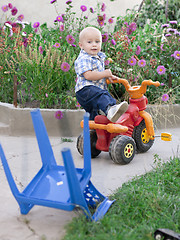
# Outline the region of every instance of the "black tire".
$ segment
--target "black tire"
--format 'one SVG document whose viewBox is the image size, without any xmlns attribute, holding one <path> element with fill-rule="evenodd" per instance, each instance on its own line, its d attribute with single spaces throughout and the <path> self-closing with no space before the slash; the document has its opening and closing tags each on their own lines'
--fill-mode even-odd
<svg viewBox="0 0 180 240">
<path fill-rule="evenodd" d="M 136 143 L 136 145 L 137 151 L 143 153 L 148 151 L 152 146 L 154 142 L 154 140 L 150 140 L 147 134 L 147 131 L 144 119 L 143 119 L 138 126 L 135 127 L 133 133 L 133 137 Z"/>
<path fill-rule="evenodd" d="M 101 151 L 96 148 L 97 136 L 97 135 L 95 130 L 90 130 L 90 136 L 91 152 L 91 157 L 94 158 L 98 156 L 101 152 Z M 81 134 L 77 139 L 77 149 L 80 154 L 83 155 L 83 133 L 81 133 Z"/>
<path fill-rule="evenodd" d="M 134 139 L 128 136 L 122 135 L 118 135 L 112 140 L 112 144 L 110 144 L 109 153 L 113 162 L 119 164 L 126 164 L 130 163 L 133 159 L 135 154 L 136 146 Z"/>
</svg>

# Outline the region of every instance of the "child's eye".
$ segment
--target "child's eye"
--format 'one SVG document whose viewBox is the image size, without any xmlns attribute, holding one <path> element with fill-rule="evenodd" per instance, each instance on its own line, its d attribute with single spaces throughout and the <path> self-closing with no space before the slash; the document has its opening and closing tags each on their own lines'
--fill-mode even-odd
<svg viewBox="0 0 180 240">
<path fill-rule="evenodd" d="M 91 43 L 91 41 L 88 41 L 88 43 Z"/>
<path fill-rule="evenodd" d="M 96 43 L 99 43 L 101 41 L 96 41 Z"/>
</svg>

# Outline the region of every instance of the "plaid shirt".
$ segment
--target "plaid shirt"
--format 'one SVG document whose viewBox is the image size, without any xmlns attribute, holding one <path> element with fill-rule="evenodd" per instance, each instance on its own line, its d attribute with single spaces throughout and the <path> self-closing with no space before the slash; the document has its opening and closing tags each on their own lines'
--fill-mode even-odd
<svg viewBox="0 0 180 240">
<path fill-rule="evenodd" d="M 100 72 L 105 70 L 104 61 L 106 56 L 103 52 L 99 52 L 98 55 L 99 56 L 92 56 L 87 53 L 83 50 L 82 49 L 78 57 L 75 62 L 75 69 L 77 76 L 77 80 L 75 88 L 75 92 L 79 91 L 81 89 L 86 86 L 91 85 L 97 86 L 98 87 L 102 89 L 107 89 L 107 86 L 105 78 L 95 81 L 88 80 L 84 77 L 83 73 L 90 70 L 93 71 L 95 70 Z"/>
</svg>

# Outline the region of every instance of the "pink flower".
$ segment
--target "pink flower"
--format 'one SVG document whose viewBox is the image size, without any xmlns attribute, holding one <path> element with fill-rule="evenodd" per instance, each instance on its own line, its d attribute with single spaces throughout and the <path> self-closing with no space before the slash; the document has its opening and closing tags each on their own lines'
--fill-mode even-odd
<svg viewBox="0 0 180 240">
<path fill-rule="evenodd" d="M 66 39 L 68 43 L 72 44 L 76 41 L 75 40 L 72 35 L 67 35 Z"/>
<path fill-rule="evenodd" d="M 46 98 L 48 98 L 48 94 L 47 93 L 45 94 Z"/>
<path fill-rule="evenodd" d="M 112 24 L 114 20 L 112 19 L 114 18 L 109 18 L 108 21 L 111 25 Z"/>
<path fill-rule="evenodd" d="M 85 5 L 81 5 L 80 9 L 84 12 L 87 11 L 87 7 Z"/>
<path fill-rule="evenodd" d="M 13 6 L 10 2 L 8 5 L 9 9 L 12 9 L 13 7 Z"/>
<path fill-rule="evenodd" d="M 105 66 L 109 65 L 110 61 L 109 60 L 105 60 L 104 65 L 105 63 Z"/>
<path fill-rule="evenodd" d="M 116 41 L 113 39 L 112 38 L 111 43 L 114 45 L 116 45 Z"/>
<path fill-rule="evenodd" d="M 20 21 L 22 21 L 24 19 L 24 15 L 20 14 L 22 15 L 20 15 L 16 18 Z"/>
<path fill-rule="evenodd" d="M 33 28 L 37 28 L 41 25 L 40 24 L 39 22 L 35 22 L 33 25 Z"/>
<path fill-rule="evenodd" d="M 102 3 L 101 10 L 102 12 L 105 11 L 106 7 L 105 3 Z"/>
<path fill-rule="evenodd" d="M 3 13 L 4 12 L 8 11 L 8 6 L 7 5 L 3 5 L 2 8 Z"/>
<path fill-rule="evenodd" d="M 160 75 L 164 74 L 166 70 L 164 66 L 161 65 L 157 67 L 157 73 Z"/>
<path fill-rule="evenodd" d="M 58 48 L 60 47 L 60 43 L 55 43 L 53 46 L 53 47 Z"/>
<path fill-rule="evenodd" d="M 128 64 L 132 66 L 136 65 L 136 61 L 137 62 L 135 58 L 133 57 L 132 57 L 128 60 Z"/>
<path fill-rule="evenodd" d="M 141 48 L 138 44 L 137 49 L 135 54 L 138 55 L 141 53 Z"/>
<path fill-rule="evenodd" d="M 62 111 L 58 110 L 57 112 L 56 110 L 54 117 L 55 115 L 55 118 L 60 120 L 61 119 L 63 118 L 63 114 Z"/>
<path fill-rule="evenodd" d="M 65 72 L 68 72 L 70 68 L 70 66 L 67 62 L 63 62 L 61 65 L 61 70 Z"/>
<path fill-rule="evenodd" d="M 166 101 L 165 102 L 169 100 L 169 95 L 167 94 L 163 94 L 162 97 L 162 101 Z"/>
<path fill-rule="evenodd" d="M 76 107 L 80 109 L 81 105 L 80 106 L 79 102 L 77 102 Z"/>
<path fill-rule="evenodd" d="M 146 65 L 146 61 L 143 59 L 142 59 L 138 61 L 138 65 L 141 67 L 144 67 Z"/>
<path fill-rule="evenodd" d="M 59 31 L 64 31 L 64 25 L 60 25 L 59 29 L 61 30 Z"/>
<path fill-rule="evenodd" d="M 163 49 L 164 44 L 163 43 L 160 47 L 162 51 L 166 51 Z"/>
<path fill-rule="evenodd" d="M 39 46 L 39 50 L 40 54 L 43 54 L 43 50 L 42 46 Z"/>
<path fill-rule="evenodd" d="M 57 16 L 56 19 L 56 21 L 61 22 L 63 22 L 63 17 L 61 16 Z"/>
<path fill-rule="evenodd" d="M 108 33 L 104 33 L 106 34 L 102 34 L 102 42 L 107 42 L 108 40 Z"/>
<path fill-rule="evenodd" d="M 71 4 L 72 2 L 73 1 L 70 0 L 66 1 L 66 4 Z"/>
<path fill-rule="evenodd" d="M 16 15 L 18 11 L 16 7 L 14 7 L 11 11 L 12 15 L 15 16 Z"/>
<path fill-rule="evenodd" d="M 175 59 L 179 60 L 180 58 L 180 51 L 175 51 L 173 55 Z"/>
</svg>

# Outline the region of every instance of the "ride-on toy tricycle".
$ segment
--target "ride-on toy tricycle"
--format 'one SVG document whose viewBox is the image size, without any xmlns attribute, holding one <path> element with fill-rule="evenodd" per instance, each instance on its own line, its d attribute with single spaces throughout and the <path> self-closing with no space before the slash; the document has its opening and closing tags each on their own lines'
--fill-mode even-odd
<svg viewBox="0 0 180 240">
<path fill-rule="evenodd" d="M 108 120 L 106 116 L 102 115 L 97 115 L 93 121 L 89 121 L 90 132 L 91 150 L 91 157 L 94 158 L 98 156 L 101 151 L 109 152 L 110 157 L 114 163 L 122 164 L 126 164 L 130 162 L 134 157 L 135 151 L 143 153 L 150 149 L 154 142 L 155 136 L 154 132 L 153 121 L 151 115 L 145 111 L 148 102 L 147 98 L 144 94 L 148 85 L 153 85 L 157 87 L 161 84 L 158 81 L 154 82 L 151 80 L 144 80 L 140 86 L 131 86 L 126 79 L 119 79 L 114 81 L 114 83 L 122 83 L 129 94 L 129 103 L 128 110 L 114 123 Z M 83 156 L 83 133 L 77 138 L 77 148 L 79 153 Z M 166 133 L 161 134 L 161 139 L 167 141 L 171 141 L 171 135 Z M 81 127 L 83 127 L 83 121 L 81 121 Z M 107 81 L 108 85 L 110 82 L 108 79 Z"/>
</svg>

